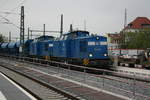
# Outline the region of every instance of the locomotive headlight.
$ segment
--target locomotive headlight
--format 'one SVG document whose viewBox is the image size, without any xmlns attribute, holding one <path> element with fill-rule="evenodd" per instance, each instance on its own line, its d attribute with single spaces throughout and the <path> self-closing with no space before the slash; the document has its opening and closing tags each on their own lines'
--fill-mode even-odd
<svg viewBox="0 0 150 100">
<path fill-rule="evenodd" d="M 107 54 L 104 54 L 104 56 L 107 56 Z"/>
<path fill-rule="evenodd" d="M 93 56 L 90 52 L 89 57 L 93 57 Z"/>
<path fill-rule="evenodd" d="M 96 37 L 97 40 L 99 40 L 99 37 Z"/>
</svg>

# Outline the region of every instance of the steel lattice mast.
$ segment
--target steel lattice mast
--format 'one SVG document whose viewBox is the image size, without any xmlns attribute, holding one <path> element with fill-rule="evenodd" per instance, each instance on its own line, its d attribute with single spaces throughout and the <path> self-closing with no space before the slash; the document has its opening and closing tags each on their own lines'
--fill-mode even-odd
<svg viewBox="0 0 150 100">
<path fill-rule="evenodd" d="M 21 12 L 20 25 L 20 44 L 21 48 L 20 49 L 20 53 L 21 51 L 23 55 L 24 53 L 23 49 L 24 47 L 24 6 L 21 6 Z"/>
</svg>

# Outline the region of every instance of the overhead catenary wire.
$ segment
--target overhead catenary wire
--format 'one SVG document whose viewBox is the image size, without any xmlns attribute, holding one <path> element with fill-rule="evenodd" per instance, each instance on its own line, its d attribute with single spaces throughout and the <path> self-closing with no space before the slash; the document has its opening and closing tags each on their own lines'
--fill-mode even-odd
<svg viewBox="0 0 150 100">
<path fill-rule="evenodd" d="M 20 6 L 24 4 L 26 0 L 24 0 L 20 2 L 17 6 L 18 7 L 15 7 L 9 11 L 8 12 L 4 12 L 7 14 L 9 12 L 9 14 L 3 17 L 7 17 L 7 16 L 12 13 L 13 14 L 15 12 L 12 12 L 18 8 L 20 8 Z"/>
<path fill-rule="evenodd" d="M 3 22 L 3 24 L 11 24 L 15 26 L 15 27 L 20 29 L 20 27 L 10 21 L 10 20 L 0 15 L 0 17 L 2 17 L 2 19 L 3 19 L 7 22 Z"/>
<path fill-rule="evenodd" d="M 28 0 L 24 0 L 20 2 L 17 7 L 16 7 L 11 10 L 11 12 L 17 9 L 17 8 L 21 8 L 19 7 L 25 3 L 25 1 L 26 1 Z"/>
<path fill-rule="evenodd" d="M 4 12 L 4 13 L 8 14 L 4 16 L 0 15 L 1 18 L 0 21 L 4 24 L 11 24 L 17 28 L 21 29 L 20 28 L 20 27 L 12 22 L 7 18 L 6 17 L 11 14 L 16 14 L 18 13 L 13 13 L 13 11 L 17 9 L 19 7 L 24 4 L 26 0 L 24 0 L 20 2 L 17 6 L 18 7 L 15 7 L 11 10 L 8 12 Z M 1 19 L 2 19 L 6 21 L 7 22 L 2 22 Z"/>
<path fill-rule="evenodd" d="M 4 14 L 11 14 L 16 15 L 20 15 L 20 13 L 16 13 L 7 11 L 3 12 L 0 12 L 1 15 L 1 13 Z"/>
</svg>

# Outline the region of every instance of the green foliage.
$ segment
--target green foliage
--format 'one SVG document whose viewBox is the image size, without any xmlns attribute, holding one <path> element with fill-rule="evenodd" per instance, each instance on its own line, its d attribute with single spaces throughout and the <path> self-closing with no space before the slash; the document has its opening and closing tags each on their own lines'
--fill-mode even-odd
<svg viewBox="0 0 150 100">
<path fill-rule="evenodd" d="M 126 43 L 125 41 L 126 45 L 126 48 L 135 49 L 133 48 L 142 49 L 150 48 L 150 30 L 146 29 L 147 30 L 141 30 L 137 32 L 133 32 L 125 33 L 126 34 L 125 37 Z"/>
<path fill-rule="evenodd" d="M 0 42 L 4 42 L 4 36 L 3 38 L 2 34 L 0 34 Z"/>
</svg>

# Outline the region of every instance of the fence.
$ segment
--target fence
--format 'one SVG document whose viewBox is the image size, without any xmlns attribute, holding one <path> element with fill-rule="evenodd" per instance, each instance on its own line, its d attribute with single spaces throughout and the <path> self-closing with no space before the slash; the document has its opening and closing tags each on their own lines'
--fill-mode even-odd
<svg viewBox="0 0 150 100">
<path fill-rule="evenodd" d="M 34 58 L 22 57 L 9 56 L 9 58 L 14 58 L 22 62 L 26 62 L 42 66 L 47 66 L 44 68 L 51 69 L 49 70 L 44 70 L 48 72 L 47 73 L 60 76 L 61 77 L 67 79 L 69 79 L 76 82 L 82 86 L 89 86 L 94 88 L 98 90 L 99 91 L 108 92 L 117 94 L 136 100 L 150 100 L 150 84 L 138 81 L 137 82 L 136 76 L 137 78 L 136 73 L 134 73 L 130 76 L 131 77 L 126 79 L 124 78 L 116 77 L 109 75 L 113 73 L 114 74 L 120 75 L 122 74 L 121 72 L 117 72 L 99 69 L 93 68 L 89 68 L 81 66 L 63 63 L 63 62 L 50 61 L 41 59 Z M 92 97 L 90 94 L 95 94 L 90 92 L 88 97 L 86 94 L 86 96 L 82 93 L 75 93 L 79 96 L 86 99 L 90 100 L 94 100 L 95 98 L 96 97 Z M 75 92 L 70 88 L 72 88 L 74 87 L 68 88 L 59 87 L 67 91 L 73 93 Z M 94 71 L 99 74 L 90 74 L 89 71 Z M 71 70 L 73 69 L 78 69 L 81 71 Z M 125 72 L 124 75 L 126 75 Z M 81 95 L 82 94 L 84 95 Z"/>
</svg>

